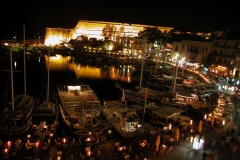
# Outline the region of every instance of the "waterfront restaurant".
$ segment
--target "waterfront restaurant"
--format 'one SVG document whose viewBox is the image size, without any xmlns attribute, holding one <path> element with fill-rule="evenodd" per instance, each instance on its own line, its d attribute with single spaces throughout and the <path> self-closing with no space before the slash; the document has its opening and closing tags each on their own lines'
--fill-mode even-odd
<svg viewBox="0 0 240 160">
<path fill-rule="evenodd" d="M 233 68 L 219 65 L 211 65 L 209 68 L 209 72 L 219 76 L 226 76 L 224 77 L 228 76 L 232 76 L 233 74 Z"/>
</svg>

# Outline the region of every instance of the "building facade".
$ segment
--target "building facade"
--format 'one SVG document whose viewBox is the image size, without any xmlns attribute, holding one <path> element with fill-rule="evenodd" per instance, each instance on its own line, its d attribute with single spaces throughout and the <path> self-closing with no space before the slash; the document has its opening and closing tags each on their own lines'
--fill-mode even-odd
<svg viewBox="0 0 240 160">
<path fill-rule="evenodd" d="M 115 41 L 116 39 L 117 34 L 121 37 L 134 37 L 138 36 L 138 32 L 144 29 L 144 27 L 156 27 L 163 32 L 163 33 L 168 32 L 174 28 L 169 27 L 155 26 L 138 24 L 134 24 L 122 23 L 114 22 L 94 21 L 80 20 L 77 24 L 75 28 L 71 29 L 55 28 L 46 28 L 45 43 L 45 45 L 55 45 L 60 43 L 64 40 L 77 39 L 78 37 L 83 35 L 89 37 L 87 38 L 92 38 L 103 39 L 102 32 L 103 28 L 107 25 L 111 25 L 115 27 L 116 31 L 115 30 L 116 35 L 111 36 L 111 40 Z"/>
<path fill-rule="evenodd" d="M 146 39 L 134 37 L 121 37 L 119 41 L 120 45 L 121 43 L 123 47 L 122 53 L 129 56 L 136 57 L 142 56 L 143 53 L 146 53 L 148 47 L 147 44 Z M 144 49 L 145 47 L 145 51 Z"/>
<path fill-rule="evenodd" d="M 227 66 L 228 65 L 234 65 L 232 64 L 236 63 L 236 56 L 239 55 L 240 44 L 240 40 L 234 40 L 218 39 L 214 39 L 213 42 L 213 57 L 212 61 L 213 63 L 222 64 Z"/>
<path fill-rule="evenodd" d="M 180 41 L 182 42 L 178 42 L 174 41 L 173 44 L 173 54 L 177 54 L 175 53 L 181 54 L 181 56 L 185 57 L 186 61 L 193 60 L 197 61 L 201 63 L 204 62 L 207 57 L 211 52 L 212 54 L 213 45 L 211 41 L 197 41 L 185 40 Z"/>
</svg>

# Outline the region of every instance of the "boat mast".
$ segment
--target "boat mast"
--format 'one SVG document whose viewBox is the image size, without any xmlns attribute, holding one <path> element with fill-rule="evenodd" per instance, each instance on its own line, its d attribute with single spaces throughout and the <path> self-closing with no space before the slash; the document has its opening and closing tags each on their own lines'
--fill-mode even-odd
<svg viewBox="0 0 240 160">
<path fill-rule="evenodd" d="M 161 53 L 161 58 L 163 53 L 162 52 L 162 38 L 160 41 L 160 46 L 159 44 L 160 48 L 158 48 L 157 52 L 156 50 L 157 58 L 156 63 L 155 70 L 154 74 L 157 75 L 158 66 L 158 62 L 160 58 L 159 54 Z M 163 62 L 163 64 L 164 64 L 164 63 Z"/>
<path fill-rule="evenodd" d="M 144 38 L 144 47 L 142 55 L 142 59 L 141 72 L 140 79 L 140 83 L 139 87 L 141 87 L 139 89 L 143 88 L 142 87 L 142 82 L 143 72 L 143 68 L 146 55 L 146 38 Z"/>
<path fill-rule="evenodd" d="M 14 88 L 13 83 L 13 72 L 12 57 L 12 45 L 10 45 L 10 67 L 11 81 L 11 90 L 12 104 L 12 111 L 14 111 L 14 89 L 13 86 Z"/>
<path fill-rule="evenodd" d="M 49 72 L 50 58 L 50 48 L 49 46 L 48 55 L 48 62 L 47 66 L 48 72 L 47 71 L 48 75 L 47 78 L 48 76 L 47 81 L 47 103 L 49 100 Z"/>
<path fill-rule="evenodd" d="M 23 47 L 24 53 L 23 51 L 24 55 L 24 94 L 28 93 L 26 91 L 26 61 L 25 48 L 25 25 L 23 25 Z"/>
<path fill-rule="evenodd" d="M 174 94 L 176 86 L 176 81 L 178 73 L 178 69 L 179 57 L 177 57 L 176 68 L 175 76 L 174 79 L 173 92 Z"/>
</svg>

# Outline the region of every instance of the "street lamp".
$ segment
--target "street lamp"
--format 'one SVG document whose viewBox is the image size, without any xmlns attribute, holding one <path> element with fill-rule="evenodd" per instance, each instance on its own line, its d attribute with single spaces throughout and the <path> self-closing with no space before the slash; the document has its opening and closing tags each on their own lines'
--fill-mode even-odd
<svg viewBox="0 0 240 160">
<path fill-rule="evenodd" d="M 37 37 L 39 38 L 39 43 L 40 45 L 40 40 L 41 36 Z"/>
</svg>

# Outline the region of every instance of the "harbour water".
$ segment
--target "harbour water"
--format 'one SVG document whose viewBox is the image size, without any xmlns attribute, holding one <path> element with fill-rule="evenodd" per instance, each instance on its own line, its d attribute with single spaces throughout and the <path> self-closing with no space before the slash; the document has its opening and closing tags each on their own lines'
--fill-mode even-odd
<svg viewBox="0 0 240 160">
<path fill-rule="evenodd" d="M 28 57 L 26 61 L 26 71 L 27 81 L 26 86 L 28 95 L 33 96 L 37 101 L 41 102 L 46 99 L 47 71 L 48 63 L 49 65 L 50 73 L 50 95 L 56 95 L 57 85 L 64 82 L 66 78 L 78 78 L 84 83 L 89 84 L 91 88 L 95 91 L 101 101 L 106 100 L 119 100 L 122 94 L 119 89 L 115 88 L 114 83 L 117 82 L 121 82 L 130 85 L 137 85 L 138 81 L 132 74 L 136 70 L 131 66 L 124 65 L 120 66 L 112 66 L 102 65 L 98 67 L 85 63 L 83 64 L 75 62 L 73 57 L 57 55 L 55 56 L 51 56 L 49 64 L 45 56 L 39 57 Z M 8 99 L 11 99 L 10 71 L 9 67 L 10 62 L 9 57 L 5 57 L 0 59 L 0 66 L 1 70 L 0 75 L 0 96 L 4 98 L 4 94 Z M 20 94 L 24 93 L 24 87 L 23 60 L 23 56 L 13 57 L 13 65 L 14 71 L 13 75 L 14 79 L 14 95 Z M 58 128 L 56 136 L 69 135 L 69 129 L 62 123 Z M 60 115 L 59 117 L 59 123 L 63 122 Z M 1 105 L 2 109 L 6 106 Z"/>
<path fill-rule="evenodd" d="M 139 85 L 140 78 L 140 74 L 136 74 L 136 69 L 131 65 L 120 65 L 108 66 L 103 63 L 98 66 L 92 64 L 88 62 L 82 63 L 74 61 L 74 57 L 57 55 L 55 56 L 51 56 L 49 65 L 50 73 L 50 93 L 56 94 L 56 88 L 57 84 L 64 82 L 66 78 L 78 78 L 84 83 L 88 83 L 98 96 L 101 101 L 106 100 L 119 100 L 122 94 L 120 90 L 116 88 L 114 84 L 117 82 L 119 82 L 128 87 L 134 87 Z M 26 61 L 27 89 L 27 93 L 32 96 L 37 100 L 42 101 L 46 99 L 46 94 L 47 74 L 47 68 L 48 62 L 46 63 L 45 55 L 40 57 L 28 57 Z M 5 57 L 0 59 L 0 70 L 1 68 L 0 77 L 0 97 L 3 97 L 4 93 L 9 98 L 11 98 L 10 80 L 9 63 L 10 65 L 9 57 Z M 14 93 L 15 95 L 24 93 L 23 72 L 23 56 L 19 56 L 17 57 L 13 57 L 14 73 Z M 191 117 L 197 120 L 202 118 L 202 114 L 197 112 L 188 111 L 184 114 Z"/>
</svg>

